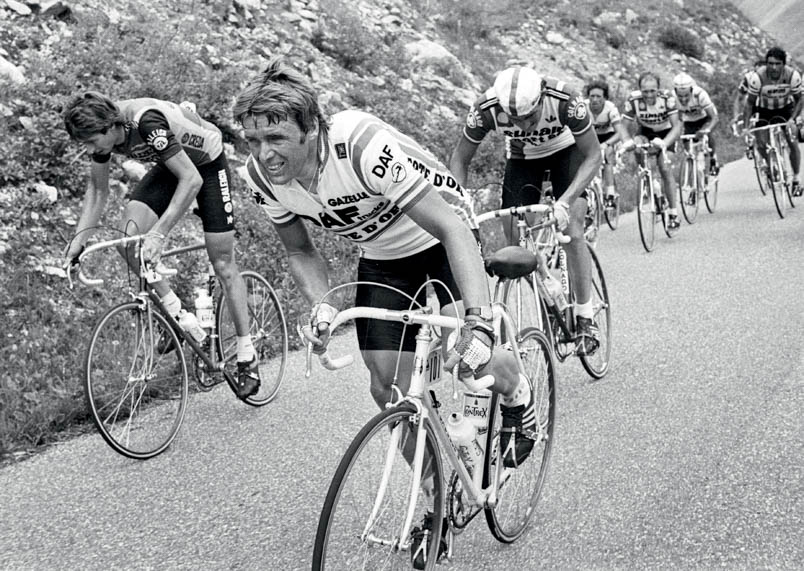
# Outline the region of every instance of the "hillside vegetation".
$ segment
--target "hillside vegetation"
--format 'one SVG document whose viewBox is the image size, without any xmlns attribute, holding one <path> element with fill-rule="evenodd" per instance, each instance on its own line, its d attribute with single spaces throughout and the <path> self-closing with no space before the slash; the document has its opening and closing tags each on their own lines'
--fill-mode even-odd
<svg viewBox="0 0 804 571">
<path fill-rule="evenodd" d="M 773 41 L 746 21 L 732 5 L 720 0 L 594 3 L 587 0 L 503 0 L 493 3 L 477 0 L 235 0 L 76 1 L 2 0 L 0 4 L 0 297 L 4 317 L 0 357 L 0 456 L 14 457 L 58 437 L 65 429 L 80 430 L 87 420 L 82 400 L 82 362 L 85 343 L 100 312 L 125 296 L 129 277 L 112 255 L 89 270 L 107 279 L 105 287 L 69 289 L 60 266 L 62 253 L 78 219 L 89 163 L 79 147 L 69 142 L 59 117 L 63 103 L 76 91 L 93 88 L 117 98 L 145 96 L 197 102 L 199 112 L 222 127 L 233 167 L 242 164 L 245 150 L 229 114 L 234 95 L 271 55 L 282 54 L 314 80 L 329 113 L 354 106 L 375 113 L 446 159 L 459 134 L 468 105 L 508 62 L 530 63 L 545 74 L 561 77 L 579 89 L 591 77 L 602 75 L 610 81 L 616 102 L 621 103 L 643 69 L 657 70 L 666 86 L 674 74 L 685 68 L 709 90 L 725 117 L 719 136 L 725 142 L 731 95 L 740 71 Z M 242 265 L 263 272 L 280 291 L 291 324 L 303 310 L 285 270 L 286 261 L 269 224 L 251 203 L 240 180 L 234 182 Z M 355 250 L 343 241 L 315 234 L 338 283 L 353 276 Z M 475 185 L 501 178 L 503 142 L 494 136 L 482 146 L 473 164 Z M 114 159 L 112 187 L 116 195 L 104 223 L 114 227 L 127 191 L 133 182 L 121 161 Z M 187 295 L 205 268 L 198 257 L 180 268 L 184 277 L 178 293 Z M 169 246 L 198 237 L 200 227 L 190 215 L 169 238 Z M 740 152 L 734 142 L 720 145 L 723 160 Z M 497 197 L 490 197 L 481 209 L 496 205 Z M 97 235 L 111 238 L 108 227 Z"/>
</svg>

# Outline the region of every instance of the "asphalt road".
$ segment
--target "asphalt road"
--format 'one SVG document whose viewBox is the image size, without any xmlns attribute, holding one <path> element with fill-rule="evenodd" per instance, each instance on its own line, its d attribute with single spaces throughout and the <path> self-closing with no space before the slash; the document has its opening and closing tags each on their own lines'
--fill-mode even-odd
<svg viewBox="0 0 804 571">
<path fill-rule="evenodd" d="M 537 516 L 528 534 L 512 546 L 497 544 L 479 517 L 459 539 L 451 570 L 577 569 L 804 568 L 804 312 L 802 247 L 804 236 L 804 202 L 783 221 L 777 217 L 770 197 L 762 197 L 744 160 L 724 168 L 718 213 L 701 212 L 695 226 L 683 225 L 675 239 L 660 237 L 653 254 L 641 250 L 635 217 L 625 216 L 617 232 L 604 231 L 598 248 L 612 295 L 614 333 L 612 370 L 603 381 L 592 382 L 574 360 L 560 366 L 557 437 L 551 470 Z M 224 388 L 192 398 L 180 437 L 164 455 L 143 463 L 118 456 L 95 434 L 68 441 L 29 460 L 0 470 L 0 568 L 7 569 L 309 569 L 316 523 L 332 473 L 351 437 L 376 410 L 367 393 L 367 372 L 358 365 L 336 375 L 317 369 L 311 379 L 303 379 L 301 355 L 295 354 L 279 399 L 259 411 L 242 405 Z M 352 336 L 341 336 L 334 343 L 342 351 L 356 349 Z"/>
</svg>

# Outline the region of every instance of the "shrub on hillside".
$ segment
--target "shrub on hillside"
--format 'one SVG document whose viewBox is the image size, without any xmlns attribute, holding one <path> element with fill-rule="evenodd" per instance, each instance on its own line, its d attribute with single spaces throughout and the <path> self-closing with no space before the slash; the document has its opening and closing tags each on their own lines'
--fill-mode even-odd
<svg viewBox="0 0 804 571">
<path fill-rule="evenodd" d="M 667 48 L 678 52 L 689 57 L 693 57 L 699 59 L 703 56 L 703 47 L 697 36 L 684 27 L 676 24 L 670 24 L 659 33 L 658 40 L 660 44 Z"/>
</svg>

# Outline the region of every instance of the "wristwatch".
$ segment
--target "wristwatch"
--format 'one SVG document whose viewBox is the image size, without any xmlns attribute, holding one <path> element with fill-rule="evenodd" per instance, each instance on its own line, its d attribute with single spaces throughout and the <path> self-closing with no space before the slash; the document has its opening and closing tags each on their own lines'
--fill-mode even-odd
<svg viewBox="0 0 804 571">
<path fill-rule="evenodd" d="M 490 321 L 493 319 L 493 315 L 491 306 L 484 306 L 480 307 L 474 307 L 466 308 L 465 312 L 465 316 L 476 316 L 480 317 L 483 321 Z"/>
</svg>

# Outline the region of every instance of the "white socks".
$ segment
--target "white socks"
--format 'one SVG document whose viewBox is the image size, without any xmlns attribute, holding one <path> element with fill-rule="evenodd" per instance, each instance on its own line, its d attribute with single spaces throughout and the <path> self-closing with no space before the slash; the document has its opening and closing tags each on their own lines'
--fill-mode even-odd
<svg viewBox="0 0 804 571">
<path fill-rule="evenodd" d="M 509 397 L 501 394 L 501 404 L 510 408 L 522 405 L 526 405 L 530 402 L 531 396 L 531 390 L 530 385 L 526 377 L 520 373 L 519 375 L 520 379 L 519 385 L 513 395 Z"/>
<path fill-rule="evenodd" d="M 593 310 L 593 306 L 591 298 L 588 302 L 581 304 L 575 303 L 575 315 L 578 317 L 583 317 L 588 319 L 592 319 L 594 315 Z"/>
<path fill-rule="evenodd" d="M 247 363 L 251 362 L 256 353 L 253 345 L 251 335 L 247 335 L 245 336 L 237 336 L 237 362 L 242 362 Z"/>
</svg>

